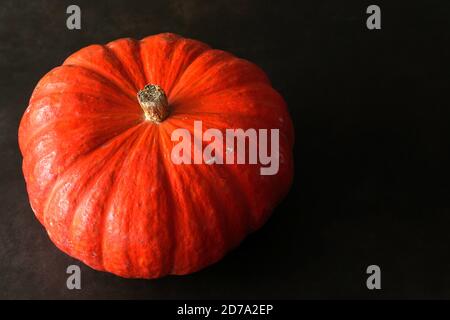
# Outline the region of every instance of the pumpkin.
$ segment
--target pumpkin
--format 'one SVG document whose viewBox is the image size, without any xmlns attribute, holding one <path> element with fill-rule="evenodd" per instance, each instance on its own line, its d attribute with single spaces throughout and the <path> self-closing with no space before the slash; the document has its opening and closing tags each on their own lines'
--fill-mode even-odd
<svg viewBox="0 0 450 320">
<path fill-rule="evenodd" d="M 189 274 L 220 260 L 230 249 L 235 247 L 250 233 L 263 225 L 276 205 L 288 193 L 293 177 L 293 126 L 284 100 L 272 87 L 265 73 L 254 64 L 224 51 L 212 49 L 204 43 L 168 33 L 146 37 L 141 40 L 121 39 L 102 45 L 90 45 L 69 56 L 62 65 L 53 69 L 40 80 L 33 92 L 19 127 L 19 144 L 23 159 L 23 172 L 32 209 L 54 244 L 64 252 L 97 270 L 105 271 L 127 278 L 156 278 L 169 274 Z M 170 155 L 175 143 L 170 136 L 177 127 L 193 131 L 193 121 L 202 121 L 204 127 L 224 130 L 231 128 L 279 129 L 279 171 L 273 175 L 261 175 L 259 164 L 174 164 Z"/>
</svg>

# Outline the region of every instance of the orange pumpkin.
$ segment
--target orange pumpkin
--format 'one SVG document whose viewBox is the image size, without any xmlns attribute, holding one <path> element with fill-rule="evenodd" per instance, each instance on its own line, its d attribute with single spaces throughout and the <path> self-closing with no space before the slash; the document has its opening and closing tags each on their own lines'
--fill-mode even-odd
<svg viewBox="0 0 450 320">
<path fill-rule="evenodd" d="M 255 65 L 221 50 L 214 50 L 201 42 L 166 33 L 148 37 L 142 40 L 120 39 L 104 45 L 91 45 L 76 52 L 42 78 L 35 88 L 19 127 L 19 143 L 23 158 L 23 170 L 32 209 L 57 247 L 93 268 L 132 278 L 155 278 L 170 274 L 185 274 L 193 272 L 219 260 L 228 251 L 239 244 L 248 233 L 261 227 L 275 206 L 287 194 L 293 178 L 293 128 L 284 100 L 272 87 L 266 75 Z M 170 155 L 175 143 L 170 134 L 179 127 L 192 131 L 195 120 L 201 120 L 205 128 L 279 129 L 279 172 L 274 175 L 261 175 L 258 164 L 174 164 Z"/>
</svg>

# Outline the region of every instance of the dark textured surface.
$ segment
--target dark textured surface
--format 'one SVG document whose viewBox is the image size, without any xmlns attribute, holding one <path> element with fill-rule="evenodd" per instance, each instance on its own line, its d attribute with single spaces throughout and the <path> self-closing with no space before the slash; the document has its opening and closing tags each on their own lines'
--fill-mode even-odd
<svg viewBox="0 0 450 320">
<path fill-rule="evenodd" d="M 9 0 L 0 2 L 0 298 L 163 298 L 450 298 L 450 219 L 448 166 L 450 158 L 449 115 L 450 70 L 449 66 L 450 4 L 423 1 L 419 6 L 410 1 L 385 4 L 381 2 L 383 29 L 372 33 L 365 28 L 365 9 L 370 2 L 355 1 L 297 1 L 290 3 L 242 0 L 201 1 L 197 0 L 161 1 L 77 1 L 82 10 L 82 31 L 68 31 L 65 26 L 67 1 L 27 1 Z M 150 281 L 124 279 L 91 270 L 56 249 L 30 209 L 21 170 L 21 159 L 17 143 L 18 124 L 35 84 L 48 70 L 60 64 L 72 52 L 88 44 L 103 43 L 122 37 L 140 38 L 166 30 L 200 40 L 255 62 L 267 72 L 274 85 L 286 98 L 296 127 L 296 178 L 291 192 L 266 225 L 218 263 L 196 274 Z M 365 288 L 365 270 L 368 264 L 379 264 L 382 270 L 382 291 L 371 292 Z M 82 291 L 66 290 L 66 266 L 76 263 L 82 266 Z"/>
</svg>

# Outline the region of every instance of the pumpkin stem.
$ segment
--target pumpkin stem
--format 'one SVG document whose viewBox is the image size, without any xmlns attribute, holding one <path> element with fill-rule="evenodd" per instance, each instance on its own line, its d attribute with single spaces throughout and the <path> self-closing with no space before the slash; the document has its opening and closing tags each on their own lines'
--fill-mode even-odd
<svg viewBox="0 0 450 320">
<path fill-rule="evenodd" d="M 169 114 L 169 107 L 166 95 L 162 88 L 158 85 L 148 84 L 141 90 L 137 94 L 137 98 L 142 109 L 143 109 L 146 120 L 152 121 L 156 123 L 159 123 L 166 119 Z"/>
</svg>

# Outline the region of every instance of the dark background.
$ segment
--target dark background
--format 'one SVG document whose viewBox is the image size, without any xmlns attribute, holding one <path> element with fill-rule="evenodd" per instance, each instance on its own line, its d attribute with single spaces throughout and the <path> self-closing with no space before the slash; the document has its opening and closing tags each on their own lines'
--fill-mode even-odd
<svg viewBox="0 0 450 320">
<path fill-rule="evenodd" d="M 34 1 L 2 0 L 0 7 L 0 298 L 153 298 L 450 298 L 450 214 L 448 166 L 450 162 L 449 98 L 450 86 L 450 3 L 423 1 L 326 1 L 195 0 L 97 1 Z M 21 158 L 17 142 L 18 125 L 34 86 L 45 73 L 62 62 L 71 53 L 91 43 L 105 43 L 121 37 L 141 38 L 161 32 L 172 32 L 197 39 L 257 63 L 267 72 L 275 88 L 280 91 L 288 103 L 296 131 L 295 159 L 296 167 L 295 180 L 291 192 L 262 229 L 248 237 L 241 245 L 218 263 L 200 272 L 186 276 L 171 276 L 156 280 L 128 280 L 92 270 L 61 252 L 52 244 L 30 208 L 21 171 Z M 76 263 L 82 267 L 82 291 L 69 291 L 66 287 L 66 267 Z M 378 4 L 382 11 L 382 30 L 370 31 L 365 27 L 366 9 L 369 4 Z M 77 3 L 82 9 L 82 30 L 69 31 L 66 27 L 66 7 Z M 366 287 L 366 267 L 372 264 L 380 265 L 382 273 L 382 290 L 369 291 Z"/>
</svg>

